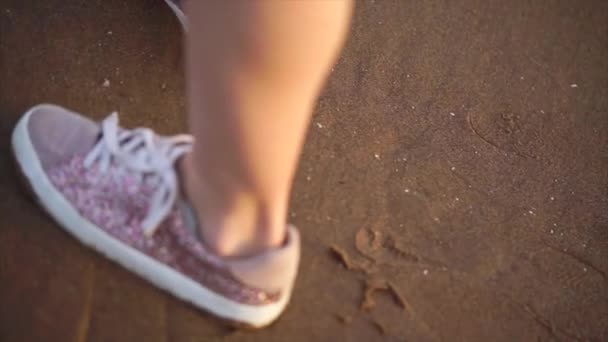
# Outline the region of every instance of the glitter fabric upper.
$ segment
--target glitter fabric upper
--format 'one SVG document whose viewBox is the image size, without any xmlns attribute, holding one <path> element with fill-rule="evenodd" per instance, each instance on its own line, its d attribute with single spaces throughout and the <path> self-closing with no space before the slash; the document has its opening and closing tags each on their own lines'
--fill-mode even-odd
<svg viewBox="0 0 608 342">
<path fill-rule="evenodd" d="M 153 235 L 149 236 L 144 235 L 141 224 L 149 209 L 151 196 L 157 185 L 155 179 L 130 172 L 112 162 L 108 170 L 102 173 L 96 165 L 86 168 L 83 164 L 83 157 L 76 156 L 48 170 L 49 179 L 82 216 L 113 237 L 185 275 L 217 293 L 241 303 L 253 305 L 262 305 L 278 300 L 279 294 L 267 292 L 244 285 L 232 276 L 219 258 L 208 252 L 200 242 L 185 225 L 182 217 L 175 206 Z"/>
</svg>

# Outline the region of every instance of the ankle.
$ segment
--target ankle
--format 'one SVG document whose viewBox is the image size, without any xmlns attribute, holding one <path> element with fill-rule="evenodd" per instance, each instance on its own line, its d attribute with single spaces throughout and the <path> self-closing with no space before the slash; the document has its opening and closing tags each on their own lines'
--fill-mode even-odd
<svg viewBox="0 0 608 342">
<path fill-rule="evenodd" d="M 246 193 L 239 193 L 232 196 L 230 201 L 224 206 L 213 211 L 208 211 L 203 208 L 197 207 L 199 214 L 200 229 L 203 240 L 220 256 L 250 256 L 281 245 L 285 236 L 285 224 L 272 220 L 271 214 L 254 195 Z"/>
<path fill-rule="evenodd" d="M 195 171 L 192 155 L 186 155 L 182 160 L 179 167 L 182 177 L 182 190 L 185 196 L 195 210 L 199 225 L 198 229 L 205 244 L 218 255 L 235 257 L 250 256 L 279 246 L 284 242 L 286 231 L 285 215 L 286 209 L 286 202 L 277 201 L 270 203 L 254 192 L 241 189 L 233 184 L 226 185 L 219 181 L 214 183 L 212 177 L 199 177 L 200 173 Z"/>
</svg>

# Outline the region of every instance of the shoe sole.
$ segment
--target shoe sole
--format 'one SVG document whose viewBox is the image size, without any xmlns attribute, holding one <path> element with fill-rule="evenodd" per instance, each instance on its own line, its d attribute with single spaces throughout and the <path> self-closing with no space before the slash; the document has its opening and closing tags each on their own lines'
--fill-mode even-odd
<svg viewBox="0 0 608 342">
<path fill-rule="evenodd" d="M 278 302 L 261 306 L 256 306 L 239 303 L 216 293 L 180 273 L 148 256 L 128 246 L 111 236 L 79 214 L 76 210 L 52 184 L 45 173 L 31 141 L 27 127 L 30 116 L 41 106 L 33 108 L 21 118 L 13 132 L 12 139 L 13 153 L 21 174 L 35 198 L 60 226 L 82 243 L 162 289 L 180 299 L 190 303 L 221 318 L 243 327 L 260 328 L 272 323 L 283 311 L 289 300 L 290 292 L 283 294 Z"/>
<path fill-rule="evenodd" d="M 184 13 L 180 7 L 176 5 L 173 1 L 169 0 L 164 0 L 167 4 L 173 11 L 179 20 L 184 30 L 187 30 L 187 19 Z"/>
</svg>

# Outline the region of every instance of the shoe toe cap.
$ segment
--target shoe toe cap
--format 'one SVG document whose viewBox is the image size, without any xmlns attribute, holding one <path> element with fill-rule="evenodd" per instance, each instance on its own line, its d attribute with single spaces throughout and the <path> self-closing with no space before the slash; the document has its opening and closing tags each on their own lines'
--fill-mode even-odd
<svg viewBox="0 0 608 342">
<path fill-rule="evenodd" d="M 53 105 L 44 104 L 34 107 L 28 112 L 24 118 L 27 122 L 27 135 L 38 157 L 44 168 L 48 168 L 53 166 L 60 162 L 77 155 L 84 155 L 91 149 L 97 140 L 100 132 L 100 126 L 90 119 L 61 107 Z"/>
</svg>

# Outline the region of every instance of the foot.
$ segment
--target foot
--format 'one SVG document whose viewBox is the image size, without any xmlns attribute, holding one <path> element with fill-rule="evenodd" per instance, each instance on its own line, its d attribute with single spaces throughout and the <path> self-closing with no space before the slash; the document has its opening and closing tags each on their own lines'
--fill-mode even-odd
<svg viewBox="0 0 608 342">
<path fill-rule="evenodd" d="M 184 29 L 187 29 L 187 19 L 183 11 L 183 7 L 184 0 L 164 0 L 167 4 L 173 11 L 180 21 Z"/>
<path fill-rule="evenodd" d="M 47 212 L 68 232 L 80 241 L 168 292 L 222 318 L 255 327 L 267 325 L 279 316 L 284 309 L 290 296 L 299 260 L 299 236 L 295 228 L 290 227 L 284 244 L 278 248 L 247 258 L 227 259 L 213 254 L 197 237 L 197 229 L 191 207 L 179 192 L 179 177 L 175 169 L 175 162 L 191 150 L 192 137 L 185 135 L 162 138 L 148 129 L 129 130 L 118 127 L 118 116 L 114 113 L 100 123 L 95 122 L 57 106 L 41 105 L 30 109 L 17 124 L 12 137 L 13 150 L 19 167 L 35 196 Z"/>
</svg>

